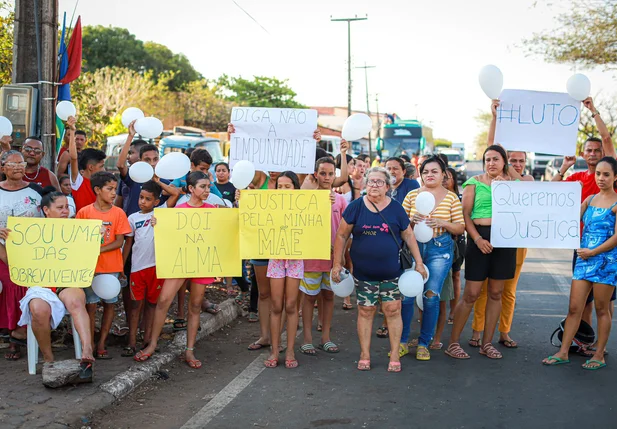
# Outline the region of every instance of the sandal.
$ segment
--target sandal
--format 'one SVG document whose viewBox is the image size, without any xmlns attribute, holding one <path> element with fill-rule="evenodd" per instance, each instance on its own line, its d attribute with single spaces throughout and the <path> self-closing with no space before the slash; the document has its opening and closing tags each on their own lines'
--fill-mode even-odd
<svg viewBox="0 0 617 429">
<path fill-rule="evenodd" d="M 459 343 L 451 343 L 448 347 L 444 352 L 447 355 L 453 358 L 458 359 L 469 359 L 470 357 L 462 348 Z"/>
<path fill-rule="evenodd" d="M 409 353 L 408 345 L 402 344 L 403 343 L 399 344 L 399 358 L 401 358 Z M 391 357 L 391 352 L 392 351 L 388 352 L 388 357 Z"/>
<path fill-rule="evenodd" d="M 353 309 L 353 305 L 350 303 L 345 303 L 345 301 L 342 305 L 343 310 L 349 310 Z"/>
<path fill-rule="evenodd" d="M 193 369 L 197 369 L 201 368 L 202 364 L 202 362 L 196 359 L 190 360 L 186 360 L 185 358 L 185 361 L 189 367 Z"/>
<path fill-rule="evenodd" d="M 269 347 L 272 345 L 268 344 L 261 344 L 257 342 L 254 342 L 248 346 L 248 350 L 253 351 L 261 350 L 263 348 Z"/>
<path fill-rule="evenodd" d="M 485 344 L 480 348 L 479 353 L 486 356 L 491 359 L 500 359 L 503 357 L 501 353 L 490 343 L 486 343 L 488 344 Z"/>
<path fill-rule="evenodd" d="M 318 348 L 323 351 L 329 353 L 334 354 L 339 353 L 339 349 L 337 345 L 331 341 L 319 345 Z"/>
<path fill-rule="evenodd" d="M 258 314 L 253 312 L 250 312 L 248 318 L 248 322 L 253 323 L 258 322 L 259 320 Z"/>
<path fill-rule="evenodd" d="M 133 359 L 137 362 L 144 362 L 151 358 L 152 354 L 145 353 L 142 349 L 133 356 Z"/>
<path fill-rule="evenodd" d="M 134 356 L 136 352 L 136 348 L 131 346 L 128 346 L 123 348 L 123 352 L 121 354 L 122 357 L 132 357 Z"/>
<path fill-rule="evenodd" d="M 607 366 L 606 363 L 596 360 L 590 359 L 592 360 L 588 360 L 582 365 L 583 369 L 588 370 L 597 370 L 603 368 Z"/>
<path fill-rule="evenodd" d="M 542 361 L 543 365 L 549 366 L 553 366 L 570 363 L 570 360 L 566 359 L 564 359 L 554 356 L 550 356 Z"/>
<path fill-rule="evenodd" d="M 15 351 L 10 351 L 4 355 L 4 358 L 9 361 L 16 361 L 20 359 L 21 357 L 21 352 L 18 350 L 13 350 Z"/>
<path fill-rule="evenodd" d="M 221 311 L 220 307 L 216 304 L 212 303 L 209 303 L 205 310 L 207 313 L 215 315 L 219 313 Z"/>
<path fill-rule="evenodd" d="M 322 332 L 323 329 L 322 324 L 318 324 L 317 329 L 318 332 Z"/>
<path fill-rule="evenodd" d="M 82 380 L 90 380 L 91 382 L 93 375 L 93 363 L 87 360 L 81 360 L 79 367 L 80 365 L 79 379 Z"/>
<path fill-rule="evenodd" d="M 449 325 L 453 325 L 454 323 L 454 319 L 452 318 L 448 318 L 447 323 Z"/>
<path fill-rule="evenodd" d="M 430 350 L 441 350 L 443 347 L 443 343 L 439 342 L 435 343 L 434 341 L 429 347 Z"/>
<path fill-rule="evenodd" d="M 107 350 L 98 350 L 95 355 L 95 358 L 98 359 L 105 360 L 109 360 L 113 359 L 109 354 Z"/>
<path fill-rule="evenodd" d="M 316 351 L 315 347 L 311 344 L 305 344 L 300 347 L 300 352 L 306 355 L 311 356 L 316 356 Z"/>
<path fill-rule="evenodd" d="M 469 346 L 476 348 L 482 347 L 481 339 L 479 339 L 471 338 L 468 342 Z"/>
<path fill-rule="evenodd" d="M 187 323 L 186 319 L 182 318 L 178 318 L 180 319 L 175 319 L 173 323 L 173 329 L 175 332 L 188 330 L 187 329 Z"/>
<path fill-rule="evenodd" d="M 387 371 L 390 372 L 401 372 L 401 363 L 399 362 L 389 362 L 388 368 Z"/>
<path fill-rule="evenodd" d="M 417 348 L 416 355 L 416 359 L 422 361 L 429 361 L 431 357 L 430 354 L 429 350 L 424 346 L 418 346 Z"/>
<path fill-rule="evenodd" d="M 295 359 L 286 359 L 285 362 L 285 366 L 287 369 L 291 369 L 299 367 L 298 366 L 298 361 Z"/>
<path fill-rule="evenodd" d="M 264 366 L 267 368 L 276 368 L 278 365 L 278 359 L 266 359 L 264 362 Z"/>
<path fill-rule="evenodd" d="M 246 310 L 246 294 L 241 292 L 241 293 L 237 295 L 234 299 L 235 304 L 236 304 L 243 309 Z"/>
<path fill-rule="evenodd" d="M 518 344 L 513 340 L 500 340 L 497 342 L 507 348 L 514 349 L 514 348 L 518 348 Z"/>
<path fill-rule="evenodd" d="M 370 360 L 359 360 L 358 362 L 357 369 L 361 371 L 369 371 L 371 368 L 371 364 Z"/>
<path fill-rule="evenodd" d="M 382 338 L 387 338 L 389 334 L 388 328 L 384 326 L 379 327 L 376 332 L 377 337 Z"/>
</svg>

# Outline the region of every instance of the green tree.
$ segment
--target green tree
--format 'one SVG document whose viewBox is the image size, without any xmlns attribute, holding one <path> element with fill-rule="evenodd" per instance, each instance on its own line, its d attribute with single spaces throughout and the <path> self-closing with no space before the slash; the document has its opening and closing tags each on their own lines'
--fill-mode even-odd
<svg viewBox="0 0 617 429">
<path fill-rule="evenodd" d="M 566 12 L 560 13 L 556 19 L 558 28 L 553 28 L 540 33 L 536 33 L 530 38 L 523 41 L 524 45 L 529 53 L 540 55 L 550 62 L 576 64 L 585 67 L 603 66 L 614 69 L 617 65 L 617 2 L 610 0 L 591 1 L 587 0 L 574 0 Z"/>
<path fill-rule="evenodd" d="M 434 146 L 437 147 L 446 147 L 451 148 L 452 146 L 452 141 L 446 139 L 440 138 L 435 138 L 434 141 Z"/>
<path fill-rule="evenodd" d="M 225 131 L 230 118 L 231 110 L 233 103 L 223 99 L 218 95 L 217 88 L 209 88 L 207 81 L 203 79 L 199 81 L 190 82 L 186 87 L 179 95 L 186 125 L 197 127 L 209 131 Z"/>
<path fill-rule="evenodd" d="M 85 26 L 83 32 L 83 54 L 86 71 L 94 71 L 107 67 L 112 67 L 126 68 L 138 72 L 152 71 L 155 78 L 165 75 L 174 76 L 170 79 L 166 79 L 169 89 L 176 91 L 180 89 L 189 82 L 201 79 L 201 75 L 195 70 L 186 56 L 172 52 L 168 47 L 152 42 L 143 42 L 137 38 L 126 29 L 113 27 L 100 26 Z"/>
<path fill-rule="evenodd" d="M 143 42 L 139 40 L 132 34 L 127 29 L 114 27 L 106 27 L 99 25 L 97 26 L 85 26 L 83 29 L 82 41 L 85 70 L 92 72 L 105 67 L 121 67 L 139 71 L 145 63 L 146 55 Z"/>
<path fill-rule="evenodd" d="M 295 100 L 296 94 L 288 85 L 288 80 L 280 80 L 273 77 L 255 76 L 253 80 L 248 80 L 241 77 L 231 77 L 224 75 L 219 78 L 217 84 L 224 92 L 227 100 L 242 106 L 261 107 L 294 108 L 304 108 L 304 106 Z"/>
<path fill-rule="evenodd" d="M 14 12 L 14 5 L 13 1 L 4 0 L 0 0 L 0 85 L 10 84 L 12 79 L 13 48 Z"/>
<path fill-rule="evenodd" d="M 476 136 L 474 140 L 474 149 L 477 159 L 480 159 L 483 152 L 488 146 L 488 132 L 492 118 L 492 114 L 489 112 L 479 112 L 475 117 L 476 122 L 480 130 L 480 131 Z"/>
<path fill-rule="evenodd" d="M 175 54 L 170 49 L 163 45 L 152 42 L 145 42 L 144 47 L 146 54 L 144 65 L 145 70 L 151 70 L 156 75 L 168 73 L 174 73 L 173 77 L 170 81 L 169 86 L 171 90 L 179 90 L 187 84 L 203 77 L 195 70 L 186 56 L 182 54 Z"/>
</svg>

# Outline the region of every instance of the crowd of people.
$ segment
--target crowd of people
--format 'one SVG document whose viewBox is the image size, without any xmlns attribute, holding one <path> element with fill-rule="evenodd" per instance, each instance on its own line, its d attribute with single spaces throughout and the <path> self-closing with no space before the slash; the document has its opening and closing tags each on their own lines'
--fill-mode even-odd
<svg viewBox="0 0 617 429">
<path fill-rule="evenodd" d="M 371 370 L 370 349 L 374 319 L 379 307 L 385 318 L 376 335 L 390 340 L 388 372 L 401 372 L 401 359 L 415 347 L 416 360 L 430 361 L 432 352 L 443 349 L 442 337 L 446 324 L 453 325 L 445 354 L 456 359 L 470 359 L 459 340 L 473 310 L 473 333 L 467 344 L 491 360 L 504 357 L 492 341 L 499 328 L 498 344 L 508 349 L 519 345 L 510 335 L 516 300 L 516 289 L 527 250 L 491 246 L 491 184 L 496 181 L 534 181 L 525 171 L 526 153 L 505 150 L 494 141 L 498 100 L 493 100 L 488 146 L 482 157 L 485 172 L 464 182 L 460 196 L 456 173 L 443 155 L 429 154 L 411 158 L 405 155 L 371 162 L 369 155 L 348 156 L 349 143 L 342 141 L 340 154 L 336 158 L 317 147 L 314 175 L 291 172 L 257 172 L 249 188 L 265 191 L 315 189 L 330 191 L 331 209 L 331 258 L 327 260 L 249 260 L 242 277 L 225 279 L 229 288 L 234 280 L 241 291 L 233 300 L 248 312 L 248 322 L 260 322 L 260 337 L 248 346 L 249 351 L 270 348 L 265 367 L 276 368 L 282 352 L 286 369 L 298 367 L 296 352 L 310 356 L 339 353 L 333 321 L 334 299 L 331 281 L 339 283 L 346 272 L 355 278 L 358 316 L 357 330 L 361 350 L 357 369 Z M 183 178 L 172 182 L 156 177 L 143 184 L 132 181 L 128 167 L 140 160 L 155 167 L 159 161 L 158 147 L 136 137 L 133 124 L 117 161 L 118 175 L 105 171 L 105 152 L 87 147 L 86 133 L 75 129 L 76 118 L 67 120 L 67 142 L 59 153 L 56 174 L 40 165 L 45 152 L 41 141 L 34 136 L 26 139 L 20 151 L 12 150 L 9 138 L 2 138 L 0 197 L 0 238 L 2 243 L 12 235 L 6 224 L 9 216 L 90 219 L 102 220 L 101 248 L 94 275 L 111 274 L 122 282 L 121 294 L 129 333 L 122 355 L 143 363 L 154 355 L 172 302 L 178 301 L 174 330 L 187 330 L 187 342 L 182 358 L 194 370 L 203 364 L 193 353 L 202 310 L 216 315 L 221 308 L 205 299 L 206 287 L 215 282 L 215 278 L 157 279 L 154 243 L 156 225 L 155 208 L 197 209 L 227 207 L 210 201 L 213 194 L 238 207 L 241 194 L 230 181 L 229 164 L 219 163 L 211 174 L 212 158 L 205 148 L 188 151 L 192 170 Z M 568 176 L 565 180 L 582 182 L 581 247 L 574 252 L 572 290 L 560 351 L 542 361 L 546 366 L 569 363 L 570 347 L 582 320 L 591 326 L 593 305 L 597 316 L 597 343 L 579 350 L 589 358 L 582 367 L 593 370 L 606 366 L 604 356 L 611 325 L 616 283 L 617 213 L 617 160 L 611 136 L 590 98 L 583 103 L 592 112 L 601 139 L 589 138 L 582 149 L 589 170 Z M 50 337 L 66 313 L 70 314 L 82 342 L 81 366 L 84 378 L 91 374 L 94 361 L 113 358 L 106 348 L 119 297 L 103 300 L 90 288 L 21 287 L 10 281 L 10 258 L 0 244 L 0 328 L 11 343 L 5 359 L 18 360 L 26 343 L 26 326 L 31 325 L 46 364 L 54 361 Z M 421 324 L 419 338 L 410 338 L 416 298 L 401 296 L 398 280 L 411 263 L 426 281 L 421 298 Z M 429 216 L 417 212 L 415 200 L 426 191 L 437 201 Z M 422 222 L 434 231 L 429 242 L 418 242 L 412 229 Z M 99 335 L 95 342 L 95 314 L 99 305 L 104 306 Z M 555 180 L 561 180 L 576 158 L 567 156 Z M 318 343 L 313 338 L 314 308 L 318 308 Z M 300 317 L 305 327 L 297 350 L 296 335 Z M 343 310 L 354 309 L 350 296 L 342 302 Z M 464 262 L 465 288 L 461 293 L 461 270 Z M 280 343 L 284 326 L 287 332 L 286 344 Z M 138 330 L 143 329 L 143 341 L 138 345 Z M 189 294 L 187 314 L 184 305 L 187 290 Z"/>
</svg>

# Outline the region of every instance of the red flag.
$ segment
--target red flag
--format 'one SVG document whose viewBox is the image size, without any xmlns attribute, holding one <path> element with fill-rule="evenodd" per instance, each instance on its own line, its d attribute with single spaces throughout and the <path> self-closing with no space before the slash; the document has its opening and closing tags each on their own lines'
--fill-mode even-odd
<svg viewBox="0 0 617 429">
<path fill-rule="evenodd" d="M 65 76 L 59 82 L 63 84 L 67 84 L 73 81 L 79 77 L 81 72 L 82 56 L 82 38 L 81 17 L 79 17 L 73 30 L 67 51 L 69 64 Z"/>
</svg>

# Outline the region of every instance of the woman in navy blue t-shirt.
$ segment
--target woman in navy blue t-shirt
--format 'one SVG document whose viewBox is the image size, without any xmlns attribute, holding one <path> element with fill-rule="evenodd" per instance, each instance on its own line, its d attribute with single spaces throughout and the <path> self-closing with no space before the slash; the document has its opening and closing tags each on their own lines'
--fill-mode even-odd
<svg viewBox="0 0 617 429">
<path fill-rule="evenodd" d="M 400 261 L 399 249 L 404 240 L 411 252 L 420 273 L 426 277 L 417 243 L 410 225 L 410 221 L 401 205 L 386 195 L 390 187 L 390 174 L 382 167 L 370 168 L 365 177 L 367 195 L 352 202 L 343 213 L 343 218 L 337 232 L 335 243 L 332 276 L 334 281 L 340 281 L 345 244 L 352 233 L 353 239 L 350 253 L 354 268 L 354 277 L 358 280 L 357 295 L 359 312 L 357 325 L 361 349 L 358 370 L 370 370 L 370 344 L 373 320 L 376 310 L 376 304 L 380 300 L 390 331 L 390 339 L 391 351 L 388 371 L 399 372 L 401 368 L 398 352 L 402 328 L 400 292 L 398 286 L 398 278 L 403 272 Z"/>
</svg>

